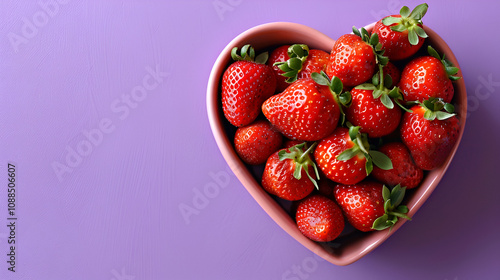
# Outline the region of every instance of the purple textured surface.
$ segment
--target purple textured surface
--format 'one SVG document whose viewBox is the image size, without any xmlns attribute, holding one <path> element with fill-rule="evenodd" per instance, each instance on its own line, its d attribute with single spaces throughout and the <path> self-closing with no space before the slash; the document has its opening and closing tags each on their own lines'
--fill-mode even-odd
<svg viewBox="0 0 500 280">
<path fill-rule="evenodd" d="M 500 4 L 492 1 L 428 1 L 430 7 L 424 21 L 445 39 L 460 61 L 469 97 L 469 116 L 462 143 L 447 173 L 431 197 L 415 216 L 381 246 L 359 261 L 346 267 L 338 267 L 320 259 L 289 236 L 266 215 L 230 171 L 217 148 L 208 123 L 205 100 L 207 80 L 213 63 L 226 44 L 245 29 L 267 22 L 288 21 L 308 25 L 334 38 L 350 31 L 353 25 L 360 27 L 399 10 L 404 1 L 326 1 L 305 6 L 301 1 L 212 0 L 208 1 L 89 1 L 63 0 L 17 1 L 0 1 L 0 128 L 0 279 L 111 279 L 115 280 L 170 279 L 384 279 L 387 272 L 395 279 L 500 279 L 498 202 L 500 194 L 496 180 L 500 120 L 497 109 L 500 104 L 499 39 L 494 20 Z M 8 163 L 16 165 L 16 189 L 15 272 L 8 271 L 9 236 L 7 201 Z M 405 1 L 412 8 L 421 2 Z"/>
</svg>

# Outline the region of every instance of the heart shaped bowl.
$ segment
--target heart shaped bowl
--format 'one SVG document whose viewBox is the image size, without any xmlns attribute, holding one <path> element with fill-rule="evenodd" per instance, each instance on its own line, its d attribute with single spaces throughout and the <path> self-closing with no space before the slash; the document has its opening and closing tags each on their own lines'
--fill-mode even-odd
<svg viewBox="0 0 500 280">
<path fill-rule="evenodd" d="M 330 53 L 335 41 L 326 35 L 312 28 L 297 23 L 277 22 L 256 26 L 242 33 L 231 41 L 222 51 L 214 65 L 209 78 L 207 93 L 207 108 L 210 125 L 216 141 L 223 156 L 234 173 L 252 196 L 270 217 L 289 234 L 303 245 L 319 256 L 336 265 L 348 265 L 360 259 L 378 246 L 393 234 L 407 221 L 402 218 L 391 231 L 387 230 L 367 233 L 361 233 L 356 231 L 342 235 L 334 241 L 327 243 L 318 243 L 311 240 L 301 234 L 296 225 L 292 214 L 283 207 L 283 202 L 268 194 L 261 186 L 257 168 L 245 165 L 236 154 L 232 142 L 236 128 L 230 125 L 223 116 L 221 99 L 220 86 L 224 71 L 231 62 L 230 52 L 233 47 L 241 47 L 246 44 L 251 44 L 255 49 L 257 53 L 285 44 L 304 43 L 311 48 L 323 50 Z M 463 79 L 454 82 L 455 92 L 453 102 L 461 125 L 460 134 L 457 142 L 444 164 L 439 168 L 427 172 L 424 179 L 419 187 L 410 191 L 404 201 L 410 210 L 408 214 L 411 218 L 429 197 L 445 173 L 457 149 L 463 134 L 466 119 L 467 101 L 465 85 Z M 426 41 L 430 44 L 440 53 L 444 53 L 449 61 L 459 68 L 458 62 L 451 50 L 441 37 L 428 27 L 423 26 L 429 37 Z M 373 29 L 374 23 L 365 27 L 369 31 Z M 460 70 L 457 76 L 462 76 Z"/>
</svg>

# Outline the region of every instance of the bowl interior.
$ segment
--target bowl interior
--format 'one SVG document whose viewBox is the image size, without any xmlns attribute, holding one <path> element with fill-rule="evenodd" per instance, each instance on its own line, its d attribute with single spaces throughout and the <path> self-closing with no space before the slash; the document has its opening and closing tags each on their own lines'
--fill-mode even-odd
<svg viewBox="0 0 500 280">
<path fill-rule="evenodd" d="M 231 41 L 223 50 L 216 61 L 210 74 L 207 91 L 207 109 L 211 128 L 221 153 L 232 170 L 251 195 L 270 216 L 279 225 L 289 234 L 306 247 L 329 262 L 338 265 L 347 265 L 361 258 L 383 242 L 405 223 L 405 219 L 398 222 L 391 232 L 387 230 L 377 232 L 348 234 L 328 243 L 319 243 L 312 241 L 301 234 L 291 216 L 284 208 L 282 203 L 265 192 L 256 178 L 255 174 L 259 172 L 258 168 L 246 166 L 238 157 L 232 145 L 232 140 L 235 130 L 225 119 L 222 112 L 220 92 L 220 84 L 224 70 L 231 61 L 230 52 L 233 47 L 240 47 L 246 44 L 250 44 L 255 48 L 257 53 L 280 45 L 298 43 L 305 43 L 311 48 L 324 50 L 329 53 L 335 41 L 326 35 L 314 29 L 300 24 L 285 22 L 278 22 L 260 25 L 245 31 Z M 411 218 L 427 199 L 438 184 L 448 167 L 456 151 L 463 134 L 466 112 L 466 91 L 464 81 L 460 79 L 454 83 L 455 93 L 453 101 L 461 124 L 459 139 L 446 161 L 440 168 L 427 172 L 421 186 L 409 192 L 405 202 L 409 209 L 408 214 Z M 429 36 L 427 40 L 437 51 L 444 54 L 455 66 L 459 67 L 458 62 L 448 46 L 439 35 L 424 25 L 425 30 Z M 365 28 L 370 32 L 374 23 Z M 457 74 L 461 77 L 461 71 Z"/>
</svg>

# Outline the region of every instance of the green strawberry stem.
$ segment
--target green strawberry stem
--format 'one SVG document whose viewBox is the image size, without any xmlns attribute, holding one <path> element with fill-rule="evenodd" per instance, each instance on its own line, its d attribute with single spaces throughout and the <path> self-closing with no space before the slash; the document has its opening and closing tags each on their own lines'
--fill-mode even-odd
<svg viewBox="0 0 500 280">
<path fill-rule="evenodd" d="M 417 6 L 411 11 L 407 6 L 403 6 L 400 11 L 400 17 L 387 17 L 382 20 L 382 23 L 387 26 L 394 24 L 397 24 L 389 28 L 392 30 L 398 32 L 402 32 L 408 29 L 408 39 L 411 45 L 417 45 L 419 42 L 419 38 L 427 38 L 428 36 L 422 27 L 418 26 L 422 24 L 422 20 L 421 20 L 426 13 L 428 8 L 428 4 L 424 3 Z"/>
<path fill-rule="evenodd" d="M 402 109 L 407 112 L 412 113 L 413 111 L 407 108 L 400 103 L 399 99 L 393 99 L 394 102 Z"/>
<path fill-rule="evenodd" d="M 309 47 L 304 44 L 294 44 L 289 47 L 287 52 L 288 52 L 289 59 L 287 61 L 279 62 L 273 64 L 285 73 L 280 74 L 288 79 L 286 79 L 286 83 L 292 83 L 296 81 L 298 77 L 298 73 L 302 70 L 303 65 L 308 57 L 309 53 Z"/>
<path fill-rule="evenodd" d="M 302 163 L 303 162 L 307 160 L 307 156 L 308 158 L 310 154 L 314 149 L 314 147 L 318 144 L 315 142 L 301 155 L 300 156 L 298 160 L 298 162 Z"/>
<path fill-rule="evenodd" d="M 399 218 L 403 218 L 411 221 L 411 218 L 407 214 L 409 210 L 406 206 L 400 205 L 403 200 L 406 191 L 406 187 L 401 188 L 401 187 L 398 183 L 391 191 L 384 185 L 382 190 L 382 194 L 384 202 L 384 209 L 385 213 L 373 222 L 372 229 L 379 230 L 383 230 L 389 228 L 392 230 L 392 228 L 397 222 Z"/>
<path fill-rule="evenodd" d="M 288 149 L 283 149 L 278 152 L 279 160 L 290 159 L 294 161 L 295 167 L 293 176 L 298 180 L 300 180 L 302 176 L 302 170 L 304 170 L 309 179 L 312 181 L 317 190 L 319 188 L 316 181 L 309 173 L 309 167 L 312 166 L 315 172 L 315 176 L 319 181 L 319 173 L 316 165 L 310 156 L 315 147 L 317 144 L 315 141 L 304 153 L 304 149 L 308 143 L 305 142 L 294 146 Z"/>
<path fill-rule="evenodd" d="M 376 99 L 380 98 L 380 100 L 385 107 L 389 109 L 393 109 L 395 103 L 404 110 L 411 113 L 412 111 L 403 106 L 400 102 L 403 98 L 399 87 L 395 86 L 389 90 L 392 85 L 392 78 L 388 74 L 384 74 L 383 69 L 384 65 L 378 64 L 379 70 L 372 78 L 372 83 L 365 83 L 355 87 L 356 89 L 369 90 L 373 90 L 373 98 Z"/>
<path fill-rule="evenodd" d="M 379 90 L 384 90 L 385 88 L 384 77 L 383 68 L 384 66 L 380 64 L 378 65 L 379 71 L 377 74 L 379 74 Z"/>
</svg>

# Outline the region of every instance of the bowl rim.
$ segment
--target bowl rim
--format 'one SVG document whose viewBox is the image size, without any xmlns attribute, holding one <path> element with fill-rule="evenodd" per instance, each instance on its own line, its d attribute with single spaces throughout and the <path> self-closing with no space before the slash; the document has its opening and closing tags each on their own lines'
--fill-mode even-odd
<svg viewBox="0 0 500 280">
<path fill-rule="evenodd" d="M 235 152 L 232 144 L 225 131 L 222 118 L 221 107 L 219 100 L 219 86 L 223 72 L 230 60 L 230 51 L 235 46 L 241 47 L 249 37 L 264 32 L 285 32 L 304 33 L 313 38 L 320 38 L 332 46 L 335 41 L 320 31 L 302 24 L 289 22 L 272 22 L 259 25 L 246 30 L 230 41 L 220 53 L 212 68 L 208 81 L 206 98 L 208 119 L 215 139 L 220 151 L 229 167 L 249 193 L 269 216 L 284 230 L 296 240 L 314 253 L 333 264 L 338 265 L 348 265 L 362 258 L 381 244 L 396 232 L 407 220 L 401 219 L 391 231 L 372 232 L 365 240 L 372 241 L 347 255 L 335 254 L 331 248 L 325 244 L 314 242 L 300 233 L 293 220 L 279 204 L 268 194 L 263 189 Z M 460 119 L 460 132 L 456 143 L 448 157 L 442 166 L 430 172 L 427 176 L 428 180 L 427 187 L 422 190 L 419 196 L 415 194 L 412 203 L 408 203 L 409 211 L 408 215 L 412 217 L 422 206 L 434 190 L 446 172 L 457 150 L 463 136 L 467 113 L 467 93 L 461 69 L 458 74 L 462 78 L 454 82 L 455 90 L 454 102 L 459 104 L 458 108 Z M 433 47 L 441 53 L 447 50 L 446 55 L 447 59 L 460 69 L 458 62 L 451 49 L 439 35 L 427 26 L 422 26 L 433 42 Z M 374 28 L 375 22 L 364 27 L 370 32 Z M 288 218 L 283 219 L 283 212 Z M 432 172 L 433 176 L 429 177 Z"/>
</svg>

